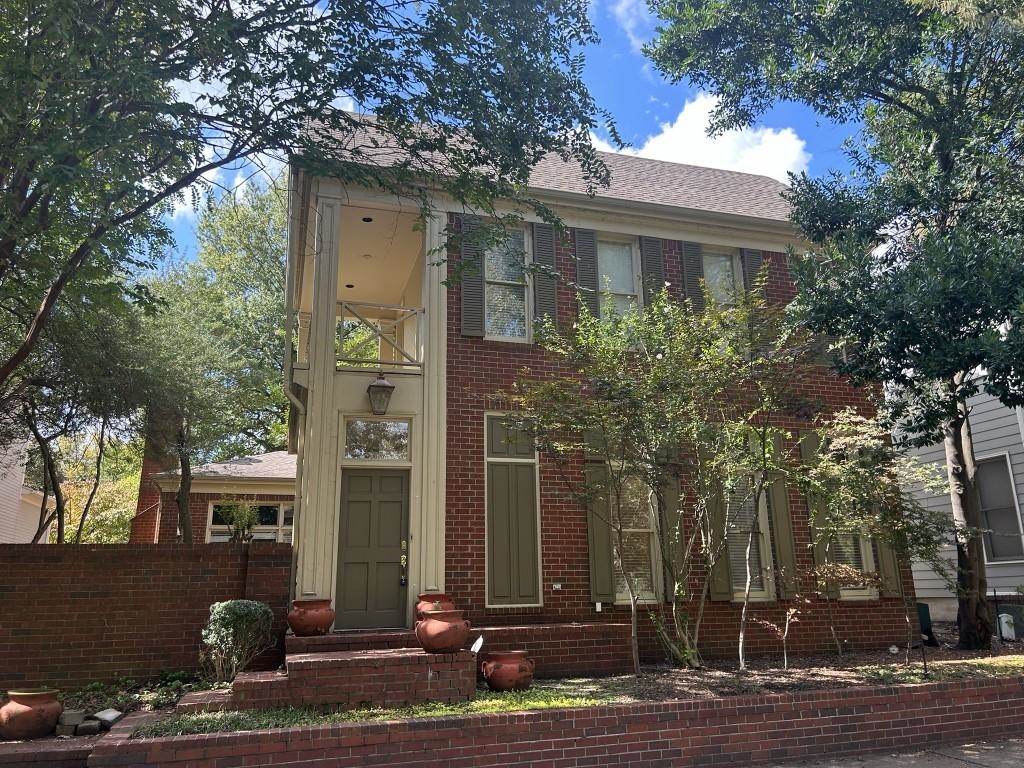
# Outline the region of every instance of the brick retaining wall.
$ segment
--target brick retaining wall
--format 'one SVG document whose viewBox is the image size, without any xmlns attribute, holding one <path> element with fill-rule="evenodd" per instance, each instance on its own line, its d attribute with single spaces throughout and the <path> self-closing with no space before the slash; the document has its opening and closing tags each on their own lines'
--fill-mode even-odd
<svg viewBox="0 0 1024 768">
<path fill-rule="evenodd" d="M 121 676 L 146 679 L 164 670 L 197 669 L 201 629 L 206 625 L 210 603 L 242 597 L 269 603 L 275 611 L 275 632 L 283 639 L 292 551 L 290 545 L 259 542 L 247 544 L 0 545 L 0 691 L 15 687 L 47 685 L 67 690 L 94 681 L 108 681 Z M 276 667 L 282 657 L 281 652 L 266 661 Z"/>
<path fill-rule="evenodd" d="M 897 687 L 878 687 L 560 710 L 440 718 L 431 720 L 337 725 L 135 740 L 110 735 L 97 746 L 89 760 L 90 768 L 127 765 L 205 768 L 270 765 L 283 763 L 333 767 L 382 765 L 404 767 L 482 768 L 486 766 L 531 766 L 535 768 L 579 768 L 591 766 L 743 765 L 816 756 L 900 749 L 986 737 L 1005 737 L 1024 733 L 1024 676 Z"/>
</svg>

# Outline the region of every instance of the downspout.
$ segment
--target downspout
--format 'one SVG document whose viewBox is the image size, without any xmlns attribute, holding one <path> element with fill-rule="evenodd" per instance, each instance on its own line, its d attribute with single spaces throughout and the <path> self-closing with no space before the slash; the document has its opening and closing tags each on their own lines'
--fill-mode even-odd
<svg viewBox="0 0 1024 768">
<path fill-rule="evenodd" d="M 311 183 L 310 177 L 293 167 L 289 172 L 288 191 L 289 244 L 286 262 L 286 319 L 284 361 L 284 390 L 292 407 L 298 413 L 296 448 L 298 457 L 302 459 L 304 448 L 302 437 L 304 430 L 305 407 L 293 390 L 293 357 L 294 351 L 292 339 L 295 328 L 295 272 L 297 267 L 293 259 L 293 251 L 298 250 L 301 256 L 302 245 L 305 241 L 307 228 L 305 212 L 308 206 Z M 289 585 L 289 604 L 294 599 L 297 564 L 295 549 L 302 522 L 302 497 L 303 461 L 296 460 L 295 495 L 293 506 L 293 528 L 292 537 L 293 555 L 291 559 Z"/>
</svg>

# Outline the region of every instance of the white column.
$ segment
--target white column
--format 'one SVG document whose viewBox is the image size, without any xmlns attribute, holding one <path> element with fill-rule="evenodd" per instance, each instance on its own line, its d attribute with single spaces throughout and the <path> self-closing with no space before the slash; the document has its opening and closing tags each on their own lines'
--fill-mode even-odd
<svg viewBox="0 0 1024 768">
<path fill-rule="evenodd" d="M 338 498 L 335 489 L 338 472 L 338 429 L 334 401 L 335 357 L 335 320 L 340 234 L 340 201 L 320 197 L 317 202 L 316 219 L 316 246 L 314 262 L 312 316 L 309 331 L 309 391 L 303 445 L 303 498 L 298 553 L 296 597 L 333 598 L 334 586 L 333 577 L 337 548 L 336 542 Z"/>
</svg>

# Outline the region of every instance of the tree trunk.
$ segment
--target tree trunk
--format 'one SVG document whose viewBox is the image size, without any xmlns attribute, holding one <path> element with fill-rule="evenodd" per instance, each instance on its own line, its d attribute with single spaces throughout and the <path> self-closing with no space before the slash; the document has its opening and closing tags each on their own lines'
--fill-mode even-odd
<svg viewBox="0 0 1024 768">
<path fill-rule="evenodd" d="M 182 543 L 193 543 L 192 523 L 190 511 L 190 494 L 192 477 L 190 459 L 187 448 L 186 435 L 186 428 L 183 423 L 179 428 L 175 448 L 179 460 L 180 476 L 179 487 L 176 498 L 178 509 L 178 524 Z"/>
<path fill-rule="evenodd" d="M 97 449 L 97 456 L 95 466 L 95 470 L 92 487 L 82 510 L 75 537 L 75 543 L 80 545 L 86 520 L 96 495 L 101 480 L 102 464 L 106 439 L 107 420 L 104 417 L 101 422 L 101 426 L 98 438 Z"/>
<path fill-rule="evenodd" d="M 959 648 L 966 650 L 990 650 L 994 625 L 986 597 L 987 585 L 983 547 L 983 522 L 980 510 L 980 500 L 976 483 L 976 467 L 966 402 L 959 399 L 956 404 L 956 413 L 943 424 L 944 444 L 952 510 L 956 524 L 961 533 L 957 538 L 958 578 L 958 612 Z"/>
</svg>

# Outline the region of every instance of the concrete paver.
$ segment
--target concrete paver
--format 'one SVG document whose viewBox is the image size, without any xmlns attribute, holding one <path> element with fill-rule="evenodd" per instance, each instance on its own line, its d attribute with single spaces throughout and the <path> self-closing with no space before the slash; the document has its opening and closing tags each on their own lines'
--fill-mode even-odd
<svg viewBox="0 0 1024 768">
<path fill-rule="evenodd" d="M 836 757 L 774 763 L 768 768 L 1021 768 L 1024 764 L 1024 739 L 1012 739 L 976 741 L 960 745 L 945 745 L 929 748 L 896 753 L 888 752 L 848 757 Z"/>
</svg>

